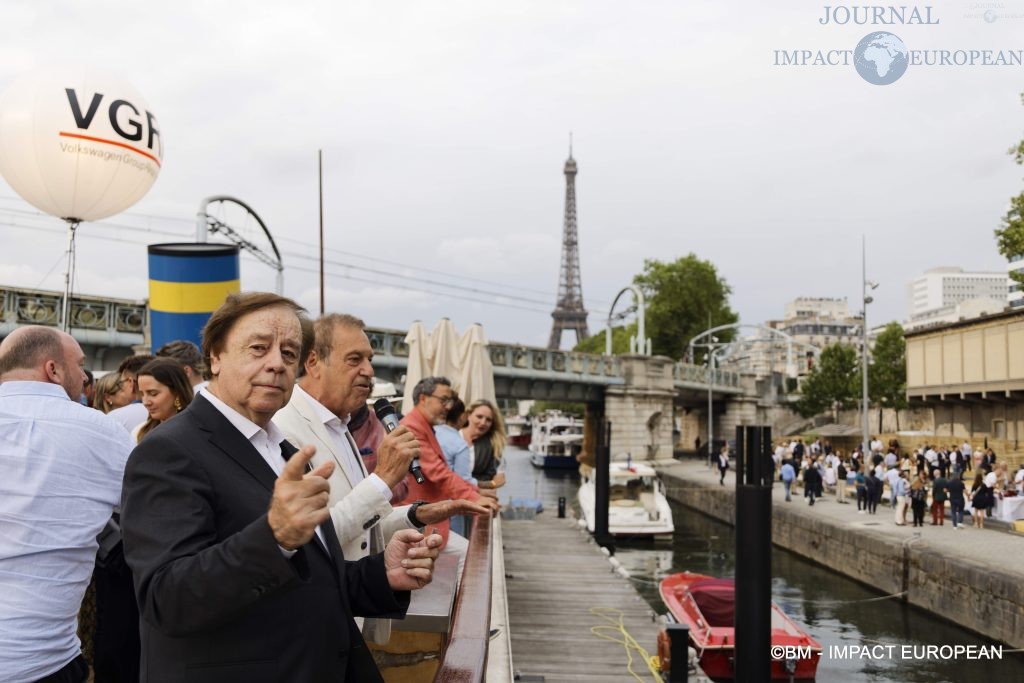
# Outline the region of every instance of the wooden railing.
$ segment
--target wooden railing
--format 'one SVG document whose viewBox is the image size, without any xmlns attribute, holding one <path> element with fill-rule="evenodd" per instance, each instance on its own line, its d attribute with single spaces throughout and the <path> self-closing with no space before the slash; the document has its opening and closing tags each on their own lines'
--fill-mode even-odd
<svg viewBox="0 0 1024 683">
<path fill-rule="evenodd" d="M 452 624 L 442 661 L 434 679 L 434 683 L 478 683 L 483 680 L 486 668 L 490 635 L 492 567 L 491 522 L 490 518 L 473 518 L 466 560 L 452 613 Z"/>
</svg>

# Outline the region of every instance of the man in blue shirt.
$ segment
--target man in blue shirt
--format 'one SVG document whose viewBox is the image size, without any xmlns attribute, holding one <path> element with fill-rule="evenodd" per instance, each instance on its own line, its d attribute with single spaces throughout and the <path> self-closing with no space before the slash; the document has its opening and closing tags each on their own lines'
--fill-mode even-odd
<svg viewBox="0 0 1024 683">
<path fill-rule="evenodd" d="M 896 500 L 895 523 L 900 526 L 906 526 L 905 518 L 908 505 L 909 484 L 907 478 L 909 475 L 909 470 L 902 470 L 895 481 L 894 494 Z"/>
<path fill-rule="evenodd" d="M 785 460 L 781 468 L 781 478 L 784 485 L 786 502 L 791 502 L 791 487 L 795 477 L 795 471 L 791 460 Z"/>
<path fill-rule="evenodd" d="M 16 329 L 0 343 L 0 580 L 4 587 L 0 594 L 0 671 L 5 682 L 20 683 L 41 680 L 74 683 L 85 681 L 88 673 L 77 635 L 77 614 L 91 575 L 97 548 L 97 536 L 120 499 L 122 474 L 132 446 L 129 434 L 106 415 L 77 403 L 84 381 L 84 354 L 72 336 L 47 327 L 27 326 Z"/>
</svg>

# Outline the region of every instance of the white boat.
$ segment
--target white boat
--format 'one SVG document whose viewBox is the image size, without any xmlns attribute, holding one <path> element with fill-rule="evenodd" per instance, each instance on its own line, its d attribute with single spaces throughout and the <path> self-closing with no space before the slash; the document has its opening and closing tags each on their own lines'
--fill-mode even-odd
<svg viewBox="0 0 1024 683">
<path fill-rule="evenodd" d="M 655 470 L 650 465 L 627 462 L 611 462 L 609 473 L 609 504 L 608 517 L 609 533 L 619 538 L 643 538 L 666 539 L 671 538 L 674 528 L 672 513 L 664 492 L 664 487 Z M 595 505 L 596 489 L 593 468 L 583 468 L 581 485 L 578 494 L 580 506 L 589 531 L 595 532 Z"/>
<path fill-rule="evenodd" d="M 583 437 L 583 421 L 574 417 L 565 415 L 559 411 L 550 410 L 534 418 L 532 425 L 530 447 L 532 465 L 544 468 L 578 468 L 578 463 L 576 457 L 582 449 Z"/>
</svg>

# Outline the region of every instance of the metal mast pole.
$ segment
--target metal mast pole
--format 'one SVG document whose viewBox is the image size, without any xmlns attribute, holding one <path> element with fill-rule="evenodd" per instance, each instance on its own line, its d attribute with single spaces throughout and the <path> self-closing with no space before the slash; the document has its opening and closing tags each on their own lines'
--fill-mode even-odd
<svg viewBox="0 0 1024 683">
<path fill-rule="evenodd" d="M 322 160 L 322 150 L 318 150 L 318 172 L 319 194 L 319 263 L 320 269 L 319 276 L 320 298 L 320 316 L 324 315 L 325 311 L 324 265 L 324 231 L 323 208 L 323 183 Z"/>
<path fill-rule="evenodd" d="M 75 272 L 75 236 L 79 221 L 75 219 L 67 219 L 68 231 L 68 243 L 64 295 L 62 303 L 62 309 L 61 322 L 63 331 L 70 333 L 70 312 L 71 308 L 70 304 L 70 300 Z"/>
<path fill-rule="evenodd" d="M 869 447 L 868 385 L 868 344 L 867 321 L 867 307 L 868 303 L 866 269 L 866 238 L 862 234 L 862 298 L 863 302 L 862 335 L 862 407 L 863 429 L 863 454 L 866 460 Z"/>
<path fill-rule="evenodd" d="M 708 360 L 708 459 L 709 467 L 714 467 L 713 424 L 712 390 L 714 383 L 714 351 L 709 345 Z"/>
</svg>

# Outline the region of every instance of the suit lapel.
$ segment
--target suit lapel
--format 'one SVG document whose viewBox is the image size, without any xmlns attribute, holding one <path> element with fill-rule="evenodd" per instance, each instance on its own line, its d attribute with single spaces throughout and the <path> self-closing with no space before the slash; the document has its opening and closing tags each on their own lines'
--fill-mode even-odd
<svg viewBox="0 0 1024 683">
<path fill-rule="evenodd" d="M 272 492 L 277 478 L 276 474 L 253 445 L 208 401 L 200 395 L 194 399 L 187 410 L 193 411 L 198 419 L 201 428 L 208 432 L 210 442 L 261 483 L 268 491 Z M 314 534 L 314 545 L 331 560 L 332 567 L 336 574 L 338 570 L 336 563 L 341 554 L 340 544 L 329 520 L 319 527 L 332 550 L 326 548 L 318 535 Z M 282 444 L 282 454 L 290 457 L 298 450 L 286 439 Z"/>
<path fill-rule="evenodd" d="M 355 457 L 356 462 L 361 474 L 364 479 L 368 477 L 368 473 L 363 462 L 359 447 L 351 433 L 347 428 L 344 432 L 348 443 Z"/>
<path fill-rule="evenodd" d="M 344 454 L 339 452 L 333 439 L 325 426 L 315 413 L 312 405 L 307 401 L 296 401 L 296 410 L 306 423 L 308 428 L 317 441 L 316 445 L 318 450 L 322 448 L 327 450 L 333 458 L 337 467 L 348 483 L 350 490 L 354 485 L 349 476 L 348 468 L 343 460 Z"/>
<path fill-rule="evenodd" d="M 327 521 L 319 526 L 321 532 L 326 543 L 326 548 L 319 535 L 314 534 L 313 540 L 318 548 L 322 552 L 331 560 L 341 555 L 340 543 L 333 528 L 333 523 L 329 517 Z M 288 441 L 284 440 L 281 445 L 283 457 L 289 458 L 299 450 Z M 331 561 L 332 567 L 337 572 L 334 561 Z M 307 464 L 307 472 L 309 468 Z"/>
<path fill-rule="evenodd" d="M 252 476 L 269 491 L 273 491 L 276 474 L 252 444 L 209 402 L 201 395 L 197 395 L 186 410 L 194 412 L 200 423 L 201 428 L 208 432 L 210 442 Z"/>
</svg>

